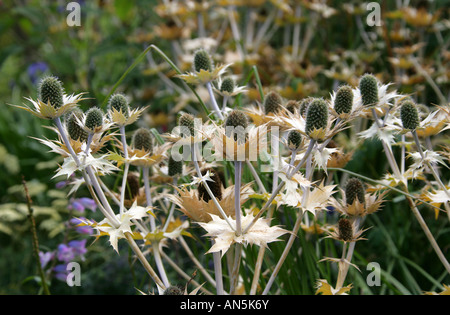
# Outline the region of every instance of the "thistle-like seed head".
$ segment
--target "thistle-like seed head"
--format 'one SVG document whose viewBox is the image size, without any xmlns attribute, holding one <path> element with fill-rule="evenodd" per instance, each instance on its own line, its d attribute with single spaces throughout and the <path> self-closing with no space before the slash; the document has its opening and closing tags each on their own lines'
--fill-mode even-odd
<svg viewBox="0 0 450 315">
<path fill-rule="evenodd" d="M 353 203 L 356 199 L 357 198 L 360 203 L 364 205 L 365 199 L 365 189 L 363 184 L 359 179 L 355 178 L 350 178 L 347 182 L 345 189 L 346 203 L 349 205 L 353 204 Z"/>
<path fill-rule="evenodd" d="M 338 221 L 338 231 L 339 239 L 342 239 L 340 240 L 348 242 L 351 241 L 353 238 L 353 229 L 352 224 L 348 219 L 342 218 Z"/>
<path fill-rule="evenodd" d="M 138 128 L 133 135 L 132 142 L 135 149 L 143 150 L 147 152 L 151 152 L 153 148 L 152 137 L 153 137 L 149 129 L 145 128 Z"/>
<path fill-rule="evenodd" d="M 298 150 L 301 146 L 302 140 L 302 136 L 300 132 L 295 130 L 291 131 L 290 131 L 288 135 L 288 145 L 290 149 L 294 151 Z"/>
<path fill-rule="evenodd" d="M 170 286 L 164 290 L 163 295 L 184 295 L 184 290 L 180 287 L 172 285 L 173 286 Z"/>
<path fill-rule="evenodd" d="M 168 175 L 172 177 L 176 175 L 181 175 L 183 171 L 183 162 L 181 161 L 175 161 L 172 156 L 172 155 L 169 156 L 168 165 Z"/>
<path fill-rule="evenodd" d="M 200 72 L 200 70 L 211 71 L 212 71 L 213 66 L 212 64 L 212 60 L 209 54 L 206 50 L 202 49 L 200 49 L 195 53 L 194 58 L 194 67 L 195 71 Z"/>
<path fill-rule="evenodd" d="M 307 134 L 310 134 L 312 131 L 320 129 L 326 129 L 328 121 L 328 107 L 326 103 L 323 99 L 315 99 L 309 104 L 306 116 L 306 121 L 305 130 Z"/>
<path fill-rule="evenodd" d="M 282 105 L 282 101 L 281 97 L 277 92 L 273 91 L 270 91 L 266 96 L 264 100 L 264 104 L 265 114 L 267 115 L 271 113 L 276 113 L 281 109 Z"/>
<path fill-rule="evenodd" d="M 97 107 L 93 107 L 87 111 L 85 121 L 85 126 L 89 129 L 94 131 L 97 127 L 101 127 L 103 124 L 103 111 Z"/>
<path fill-rule="evenodd" d="M 210 176 L 213 181 L 206 181 L 207 184 L 213 194 L 216 198 L 217 200 L 221 200 L 222 198 L 222 185 L 221 180 L 219 175 L 215 170 L 211 169 L 209 169 L 211 175 Z M 200 183 L 198 187 L 199 199 L 201 199 L 205 201 L 206 202 L 210 202 L 208 201 L 212 199 L 211 198 L 207 190 L 204 186 L 204 183 Z M 206 170 L 202 172 L 203 177 L 207 172 L 207 170 Z"/>
<path fill-rule="evenodd" d="M 289 112 L 294 113 L 299 110 L 300 105 L 299 102 L 298 102 L 294 100 L 289 100 L 285 105 L 285 107 Z"/>
<path fill-rule="evenodd" d="M 63 97 L 64 91 L 62 84 L 59 79 L 53 76 L 44 77 L 40 82 L 38 89 L 38 97 L 42 102 L 46 104 L 50 102 L 51 105 L 55 108 L 59 108 L 64 105 Z"/>
<path fill-rule="evenodd" d="M 127 98 L 122 94 L 116 94 L 112 95 L 109 101 L 109 106 L 110 108 L 120 112 L 121 110 L 125 117 L 128 117 L 129 111 L 129 106 Z"/>
<path fill-rule="evenodd" d="M 230 77 L 223 79 L 221 86 L 220 87 L 220 91 L 223 92 L 231 93 L 233 92 L 235 87 L 235 83 L 233 79 Z"/>
<path fill-rule="evenodd" d="M 82 117 L 82 112 L 81 110 L 77 108 L 77 109 L 73 110 L 68 116 L 66 120 L 66 125 L 68 134 L 71 139 L 76 140 L 83 142 L 87 140 L 88 136 L 87 132 L 83 130 L 83 129 L 77 122 L 77 117 L 79 121 Z"/>
<path fill-rule="evenodd" d="M 189 130 L 187 130 L 190 134 L 190 136 L 194 136 L 194 118 L 191 114 L 187 113 L 184 113 L 184 114 L 180 116 L 178 122 L 181 127 L 185 127 Z M 181 130 L 183 131 L 181 132 L 187 132 L 185 131 Z"/>
<path fill-rule="evenodd" d="M 353 96 L 354 98 L 353 92 L 351 87 L 347 85 L 340 87 L 336 93 L 334 105 L 334 108 L 337 114 L 339 114 L 339 115 L 343 113 L 347 114 L 351 112 L 353 104 Z"/>
<path fill-rule="evenodd" d="M 379 100 L 378 95 L 378 84 L 377 80 L 373 75 L 367 74 L 360 79 L 360 81 L 359 86 L 362 100 L 362 104 L 366 106 L 376 105 L 377 104 Z"/>
<path fill-rule="evenodd" d="M 127 179 L 127 189 L 125 197 L 128 200 L 133 200 L 139 193 L 140 186 L 138 177 L 136 175 L 132 174 L 128 174 Z"/>
<path fill-rule="evenodd" d="M 420 121 L 418 111 L 416 106 L 413 102 L 408 100 L 409 101 L 404 101 L 401 106 L 400 113 L 402 124 L 405 129 L 414 130 L 419 126 Z"/>
<path fill-rule="evenodd" d="M 310 97 L 303 99 L 300 103 L 300 104 L 299 108 L 300 114 L 303 118 L 307 118 L 306 117 L 307 110 L 310 104 L 314 98 Z"/>
<path fill-rule="evenodd" d="M 237 141 L 237 139 L 246 139 L 245 130 L 248 126 L 248 120 L 247 115 L 243 112 L 239 110 L 233 110 L 228 116 L 225 121 L 226 133 L 226 134 L 229 138 L 233 133 L 235 141 Z"/>
</svg>

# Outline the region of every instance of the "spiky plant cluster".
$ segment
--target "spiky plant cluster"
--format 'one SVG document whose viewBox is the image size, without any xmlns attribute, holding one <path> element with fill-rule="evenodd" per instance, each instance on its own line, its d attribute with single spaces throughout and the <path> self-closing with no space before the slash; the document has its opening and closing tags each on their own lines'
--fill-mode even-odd
<svg viewBox="0 0 450 315">
<path fill-rule="evenodd" d="M 126 199 L 129 200 L 133 200 L 139 193 L 140 185 L 138 176 L 137 176 L 134 174 L 128 174 L 127 179 L 127 192 L 125 195 Z"/>
<path fill-rule="evenodd" d="M 265 96 L 264 103 L 264 107 L 265 113 L 266 115 L 276 113 L 281 109 L 282 105 L 282 99 L 280 95 L 276 92 L 275 91 L 271 91 Z"/>
<path fill-rule="evenodd" d="M 180 159 L 180 161 L 176 161 L 170 154 L 168 162 L 168 175 L 171 176 L 181 175 L 183 172 L 183 163 Z"/>
<path fill-rule="evenodd" d="M 361 203 L 363 204 L 365 201 L 365 189 L 363 184 L 359 179 L 355 178 L 351 178 L 347 181 L 345 189 L 346 202 L 350 205 L 353 204 L 356 199 Z"/>
<path fill-rule="evenodd" d="M 314 98 L 310 97 L 303 99 L 300 103 L 299 107 L 299 111 L 300 115 L 304 118 L 306 118 L 306 115 L 308 107 Z"/>
<path fill-rule="evenodd" d="M 354 99 L 353 91 L 351 87 L 347 85 L 340 87 L 336 93 L 336 95 L 334 103 L 334 108 L 337 114 L 347 114 L 351 112 L 353 104 L 353 97 Z"/>
<path fill-rule="evenodd" d="M 351 241 L 353 238 L 353 229 L 352 224 L 349 220 L 345 218 L 341 218 L 338 222 L 338 235 L 340 240 L 347 242 Z"/>
<path fill-rule="evenodd" d="M 93 131 L 97 128 L 102 126 L 103 124 L 103 112 L 100 108 L 96 107 L 93 107 L 86 112 L 85 124 L 86 128 L 87 128 Z"/>
<path fill-rule="evenodd" d="M 181 131 L 185 134 L 187 131 L 189 134 L 189 136 L 194 136 L 194 116 L 188 113 L 183 113 L 179 118 L 178 122 L 179 126 L 183 128 L 183 127 L 188 129 L 184 130 Z"/>
<path fill-rule="evenodd" d="M 299 102 L 298 102 L 294 100 L 289 100 L 285 105 L 285 109 L 294 114 L 297 110 L 298 113 L 299 109 L 299 105 L 300 106 Z"/>
<path fill-rule="evenodd" d="M 210 175 L 211 173 L 210 177 L 213 181 L 206 181 L 207 184 L 213 194 L 216 198 L 217 200 L 221 200 L 222 198 L 222 182 L 220 176 L 218 172 L 212 169 L 209 169 Z M 210 199 L 211 201 L 211 197 L 208 192 L 204 185 L 204 183 L 200 183 L 198 187 L 199 199 L 201 199 L 205 201 L 205 202 L 209 202 Z M 203 177 L 206 174 L 208 170 L 206 170 L 202 172 Z"/>
<path fill-rule="evenodd" d="M 61 81 L 57 78 L 53 76 L 44 77 L 40 82 L 38 89 L 38 97 L 41 101 L 45 103 L 49 103 L 55 108 L 60 108 L 64 104 L 64 100 L 63 96 L 64 94 L 64 90 Z"/>
<path fill-rule="evenodd" d="M 233 92 L 235 87 L 235 83 L 233 79 L 230 77 L 228 77 L 223 80 L 221 85 L 220 87 L 220 91 L 223 92 L 231 93 Z"/>
<path fill-rule="evenodd" d="M 372 75 L 370 74 L 366 74 L 360 79 L 359 88 L 361 93 L 362 103 L 363 105 L 368 106 L 372 106 L 377 104 L 379 100 L 378 93 L 378 82 L 376 78 Z"/>
<path fill-rule="evenodd" d="M 194 56 L 194 63 L 193 63 L 195 71 L 200 72 L 201 70 L 208 71 L 212 71 L 213 67 L 212 59 L 207 51 L 203 49 L 197 50 Z"/>
<path fill-rule="evenodd" d="M 238 139 L 242 140 L 246 138 L 246 135 L 245 130 L 248 126 L 248 120 L 247 116 L 243 111 L 239 110 L 233 110 L 229 115 L 225 121 L 226 134 L 229 138 L 233 133 L 235 141 L 238 141 Z"/>
<path fill-rule="evenodd" d="M 129 106 L 127 98 L 122 94 L 119 93 L 117 94 L 112 95 L 109 101 L 109 108 L 114 109 L 119 112 L 121 111 L 125 116 L 126 117 L 128 117 L 129 111 Z"/>
<path fill-rule="evenodd" d="M 302 136 L 300 132 L 295 130 L 291 131 L 290 131 L 288 135 L 288 146 L 292 151 L 296 151 L 300 149 L 301 147 L 302 140 Z"/>
<path fill-rule="evenodd" d="M 412 101 L 408 100 L 402 103 L 400 110 L 400 115 L 403 127 L 406 129 L 410 130 L 414 130 L 418 127 L 420 123 L 418 111 L 416 106 Z"/>
<path fill-rule="evenodd" d="M 306 123 L 305 130 L 307 134 L 310 134 L 313 130 L 324 129 L 327 127 L 328 119 L 328 107 L 326 103 L 323 99 L 314 99 L 310 104 L 307 111 L 306 118 Z"/>
<path fill-rule="evenodd" d="M 87 140 L 88 136 L 87 132 L 78 124 L 77 119 L 81 120 L 83 114 L 81 110 L 79 109 L 74 109 L 68 116 L 66 120 L 66 127 L 70 138 L 74 140 L 79 140 L 77 141 L 83 142 Z"/>
<path fill-rule="evenodd" d="M 147 152 L 151 152 L 153 148 L 153 144 L 152 139 L 153 138 L 152 134 L 149 129 L 143 127 L 138 129 L 134 132 L 132 142 L 135 149 L 143 150 Z"/>
</svg>

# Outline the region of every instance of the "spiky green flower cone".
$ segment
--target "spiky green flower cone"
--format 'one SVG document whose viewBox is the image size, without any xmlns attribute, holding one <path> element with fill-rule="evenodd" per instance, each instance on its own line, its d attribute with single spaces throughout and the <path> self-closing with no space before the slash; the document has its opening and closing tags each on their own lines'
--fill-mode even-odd
<svg viewBox="0 0 450 315">
<path fill-rule="evenodd" d="M 133 200 L 139 193 L 140 186 L 138 177 L 136 175 L 132 174 L 128 174 L 127 179 L 127 189 L 126 194 L 125 196 L 127 200 Z"/>
<path fill-rule="evenodd" d="M 207 184 L 213 194 L 216 198 L 217 200 L 221 200 L 222 198 L 222 185 L 221 180 L 219 175 L 215 170 L 211 169 L 209 169 L 211 176 L 210 176 L 213 181 L 206 181 Z M 208 201 L 212 199 L 211 198 L 203 183 L 200 183 L 198 187 L 199 199 L 201 199 L 205 201 L 206 202 L 210 202 Z M 203 177 L 206 174 L 207 170 L 206 170 L 202 172 Z"/>
<path fill-rule="evenodd" d="M 133 135 L 132 142 L 135 149 L 143 150 L 147 152 L 151 152 L 153 148 L 152 137 L 151 131 L 146 128 L 138 128 Z"/>
<path fill-rule="evenodd" d="M 235 83 L 233 79 L 229 77 L 223 80 L 221 85 L 220 87 L 220 91 L 223 92 L 229 93 L 233 93 L 235 87 Z"/>
<path fill-rule="evenodd" d="M 38 96 L 39 100 L 46 104 L 49 102 L 55 108 L 59 108 L 64 105 L 63 98 L 64 90 L 61 82 L 57 78 L 53 76 L 49 76 L 42 79 L 40 82 L 38 89 Z"/>
<path fill-rule="evenodd" d="M 174 285 L 170 286 L 164 290 L 163 295 L 184 295 L 184 290 L 181 288 L 177 286 L 172 286 Z"/>
<path fill-rule="evenodd" d="M 301 133 L 295 130 L 291 131 L 290 131 L 288 135 L 288 146 L 292 151 L 296 151 L 299 149 L 300 149 L 302 141 L 302 137 Z"/>
<path fill-rule="evenodd" d="M 336 93 L 334 104 L 334 108 L 336 112 L 338 115 L 343 114 L 348 114 L 351 112 L 353 105 L 353 99 L 354 97 L 352 89 L 350 86 L 345 85 L 345 86 L 340 87 Z"/>
<path fill-rule="evenodd" d="M 77 122 L 77 117 L 80 121 L 82 117 L 82 111 L 79 109 L 75 109 L 75 110 L 71 112 L 68 116 L 66 120 L 66 126 L 68 134 L 71 139 L 81 141 L 79 142 L 84 142 L 86 141 L 88 137 L 88 133 L 85 131 L 83 129 Z"/>
<path fill-rule="evenodd" d="M 271 113 L 276 113 L 281 109 L 282 105 L 282 99 L 280 95 L 276 92 L 274 91 L 270 91 L 266 96 L 264 100 L 264 106 L 265 114 L 267 115 Z"/>
<path fill-rule="evenodd" d="M 294 100 L 289 100 L 285 105 L 286 108 L 289 112 L 294 113 L 300 109 L 300 103 Z"/>
<path fill-rule="evenodd" d="M 310 104 L 307 111 L 306 118 L 305 131 L 309 136 L 312 131 L 322 129 L 326 129 L 328 121 L 328 107 L 326 103 L 323 99 L 314 99 Z"/>
<path fill-rule="evenodd" d="M 350 241 L 353 239 L 353 229 L 352 224 L 348 219 L 342 218 L 338 221 L 338 232 L 339 238 L 343 241 L 349 242 Z"/>
<path fill-rule="evenodd" d="M 181 127 L 186 127 L 187 129 L 186 131 L 182 130 L 180 131 L 184 134 L 187 132 L 189 132 L 189 136 L 194 136 L 194 118 L 191 114 L 185 113 L 179 117 L 179 118 L 178 122 Z"/>
<path fill-rule="evenodd" d="M 367 74 L 360 79 L 360 82 L 359 87 L 360 91 L 362 100 L 362 104 L 366 106 L 372 106 L 377 104 L 379 100 L 378 95 L 378 85 L 377 80 L 373 75 Z"/>
<path fill-rule="evenodd" d="M 228 116 L 225 121 L 226 134 L 229 138 L 234 133 L 234 137 L 235 141 L 241 140 L 245 142 L 246 136 L 245 130 L 248 126 L 248 120 L 247 115 L 243 112 L 239 110 L 233 110 Z M 238 127 L 243 127 L 241 128 Z"/>
<path fill-rule="evenodd" d="M 310 104 L 314 98 L 310 97 L 304 99 L 300 102 L 299 111 L 300 115 L 304 118 L 306 118 L 306 116 L 307 110 Z"/>
<path fill-rule="evenodd" d="M 181 161 L 175 161 L 172 156 L 172 155 L 169 156 L 168 167 L 168 175 L 170 176 L 181 175 L 183 171 L 183 162 Z"/>
<path fill-rule="evenodd" d="M 357 198 L 360 203 L 364 205 L 365 199 L 365 189 L 363 184 L 359 179 L 355 178 L 350 178 L 347 183 L 345 189 L 345 191 L 346 201 L 348 205 L 354 204 L 353 203 L 356 199 Z"/>
<path fill-rule="evenodd" d="M 409 101 L 404 101 L 401 106 L 400 113 L 402 124 L 404 128 L 410 130 L 414 130 L 418 127 L 420 123 L 418 111 L 416 106 L 413 102 L 408 100 Z"/>
<path fill-rule="evenodd" d="M 125 117 L 128 117 L 129 111 L 129 106 L 128 102 L 126 98 L 123 94 L 116 94 L 112 95 L 109 101 L 109 107 L 115 109 L 115 110 L 120 112 L 121 110 Z"/>
<path fill-rule="evenodd" d="M 197 51 L 196 52 L 194 56 L 194 67 L 195 71 L 200 72 L 200 70 L 211 71 L 213 67 L 211 58 L 209 54 L 206 50 L 202 49 L 201 49 Z"/>
<path fill-rule="evenodd" d="M 85 121 L 85 126 L 89 129 L 93 131 L 97 128 L 102 126 L 103 124 L 103 111 L 97 107 L 93 107 L 87 111 Z"/>
</svg>

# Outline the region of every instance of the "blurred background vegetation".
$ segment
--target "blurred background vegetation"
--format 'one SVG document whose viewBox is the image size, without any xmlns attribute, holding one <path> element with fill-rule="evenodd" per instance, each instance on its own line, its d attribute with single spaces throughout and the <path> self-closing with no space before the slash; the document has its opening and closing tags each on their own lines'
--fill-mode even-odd
<svg viewBox="0 0 450 315">
<path fill-rule="evenodd" d="M 161 1 L 143 0 L 107 0 L 81 1 L 81 26 L 69 27 L 66 22 L 68 1 L 32 0 L 0 0 L 0 290 L 0 294 L 33 294 L 37 292 L 36 269 L 32 256 L 30 226 L 21 182 L 22 176 L 27 180 L 34 205 L 40 244 L 44 250 L 55 248 L 65 236 L 64 225 L 69 215 L 66 193 L 55 187 L 56 181 L 51 179 L 59 161 L 38 142 L 29 138 L 54 137 L 53 132 L 45 127 L 50 124 L 7 105 L 25 103 L 24 97 L 36 98 L 36 85 L 41 75 L 52 74 L 61 78 L 68 94 L 86 92 L 89 99 L 82 103 L 83 109 L 102 104 L 116 82 L 149 44 L 155 44 L 185 71 L 190 67 L 176 51 L 176 44 L 198 36 L 196 28 L 187 22 L 196 19 L 190 12 L 176 17 L 187 25 L 185 33 L 178 35 L 169 16 L 161 13 Z M 326 1 L 329 8 L 336 10 L 331 17 L 320 15 L 303 60 L 286 62 L 283 56 L 288 53 L 293 29 L 288 14 L 280 13 L 277 30 L 258 51 L 249 51 L 249 57 L 232 68 L 234 72 L 247 79 L 253 65 L 257 66 L 264 88 L 276 87 L 286 99 L 298 99 L 308 96 L 326 96 L 341 83 L 355 84 L 357 78 L 367 72 L 375 73 L 384 82 L 392 82 L 401 93 L 413 93 L 417 101 L 428 106 L 441 103 L 440 97 L 423 76 L 398 50 L 423 42 L 417 57 L 424 70 L 439 87 L 441 95 L 448 99 L 450 94 L 449 9 L 447 0 L 425 1 L 410 1 L 410 7 L 423 9 L 432 21 L 428 24 L 413 18 L 397 8 L 396 1 L 381 1 L 385 27 L 373 29 L 364 24 L 366 12 L 360 10 L 363 1 Z M 363 284 L 365 274 L 351 271 L 350 277 L 354 277 L 357 290 L 362 293 L 419 293 L 423 290 L 436 290 L 441 282 L 450 282 L 401 196 L 397 196 L 382 211 L 368 220 L 367 225 L 374 226 L 367 234 L 370 246 L 357 246 L 356 264 L 375 260 L 384 266 L 383 288 L 369 288 Z M 111 250 L 103 251 L 106 241 L 100 240 L 89 247 L 89 254 L 82 266 L 82 287 L 70 288 L 64 283 L 53 280 L 51 291 L 59 293 L 104 294 L 133 294 L 149 280 L 139 266 L 130 266 L 130 254 L 125 247 L 119 256 Z M 163 132 L 171 129 L 175 116 L 170 114 L 180 99 L 158 75 L 162 73 L 170 79 L 174 72 L 160 57 L 145 58 L 123 81 L 117 90 L 129 96 L 134 106 L 151 105 L 142 122 Z M 378 141 L 366 141 L 346 168 L 375 179 L 381 178 L 387 166 Z M 303 283 L 287 283 L 282 294 L 313 293 L 314 276 L 327 276 L 331 267 L 315 265 L 303 255 L 289 261 L 309 268 L 310 279 L 298 274 Z M 277 1 L 249 1 L 261 3 L 254 7 L 236 6 L 238 25 L 245 30 L 246 14 L 251 10 L 256 13 L 262 24 L 272 10 L 280 10 Z M 433 211 L 426 209 L 423 214 L 448 258 L 450 242 L 448 220 L 435 220 Z M 221 1 L 216 2 L 205 16 L 208 34 L 218 34 L 223 17 Z M 321 239 L 313 235 L 298 241 L 291 252 L 299 252 L 301 246 L 312 255 L 319 255 Z M 236 49 L 229 26 L 217 51 L 220 56 Z M 299 22 L 306 27 L 315 12 L 308 5 L 309 1 L 296 1 L 304 10 L 304 19 Z M 258 100 L 257 87 L 251 80 L 247 102 Z M 271 247 L 276 255 L 282 251 L 283 244 L 277 244 Z M 248 249 L 248 259 L 255 258 L 256 249 Z M 189 101 L 187 105 L 202 111 L 195 101 Z M 290 222 L 288 213 L 282 222 L 289 227 Z M 283 267 L 279 278 L 290 279 L 290 274 L 283 274 Z"/>
</svg>

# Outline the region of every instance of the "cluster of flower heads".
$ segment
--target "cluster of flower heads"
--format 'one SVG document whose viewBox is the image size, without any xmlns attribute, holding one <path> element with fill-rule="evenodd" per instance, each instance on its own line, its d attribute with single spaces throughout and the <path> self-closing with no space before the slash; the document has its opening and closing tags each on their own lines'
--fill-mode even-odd
<svg viewBox="0 0 450 315">
<path fill-rule="evenodd" d="M 357 86 L 343 85 L 330 94 L 330 99 L 310 97 L 299 100 L 285 100 L 275 91 L 268 91 L 256 105 L 233 108 L 228 107 L 228 99 L 245 92 L 245 87 L 238 87 L 232 77 L 223 77 L 230 65 L 215 66 L 208 52 L 200 48 L 193 57 L 193 72 L 177 76 L 188 84 L 203 85 L 208 89 L 213 112 L 205 123 L 196 123 L 193 115 L 189 113 L 180 114 L 177 121 L 183 132 L 164 134 L 162 143 L 157 143 L 152 132 L 147 128 L 139 128 L 132 133 L 131 146 L 127 144 L 124 127 L 135 123 L 146 108 L 131 109 L 125 96 L 117 93 L 110 98 L 107 112 L 95 107 L 83 113 L 78 107 L 82 94 L 66 96 L 59 80 L 54 77 L 43 78 L 39 87 L 39 95 L 36 101 L 29 99 L 35 108 L 17 106 L 41 118 L 52 119 L 55 123 L 59 140 L 38 139 L 53 151 L 63 156 L 64 160 L 55 177 L 64 175 L 70 178 L 77 172 L 83 174 L 81 178 L 71 181 L 73 194 L 83 183 L 87 185 L 105 219 L 97 223 L 85 218 L 82 223 L 97 230 L 97 236 L 108 235 L 113 248 L 118 252 L 118 240 L 129 236 L 148 245 L 179 236 L 188 225 L 177 221 L 168 229 L 168 223 L 174 219 L 171 211 L 163 226 L 162 216 L 155 214 L 152 197 L 165 196 L 184 214 L 205 229 L 214 240 L 214 244 L 208 252 L 225 254 L 233 244 L 253 244 L 264 247 L 289 231 L 270 225 L 270 219 L 260 218 L 270 205 L 286 205 L 314 215 L 330 206 L 338 210 L 343 216 L 329 236 L 345 243 L 353 243 L 362 239 L 361 218 L 378 210 L 383 202 L 384 193 L 378 194 L 379 187 L 372 187 L 374 194 L 366 193 L 363 184 L 356 177 L 348 181 L 340 199 L 333 198 L 337 185 L 327 185 L 324 180 L 313 181 L 313 169 L 343 168 L 352 155 L 339 148 L 333 138 L 352 125 L 357 119 L 370 119 L 374 121 L 371 127 L 358 133 L 360 140 L 375 137 L 381 140 L 393 173 L 386 176 L 386 186 L 393 186 L 424 175 L 430 165 L 444 162 L 431 148 L 423 153 L 417 135 L 427 136 L 439 133 L 449 128 L 449 107 L 441 106 L 424 116 L 420 107 L 411 98 L 389 90 L 390 84 L 384 85 L 372 74 L 362 75 Z M 273 163 L 277 160 L 281 162 L 278 168 L 271 168 L 274 174 L 272 194 L 267 193 L 254 174 L 260 193 L 253 191 L 253 182 L 238 186 L 224 187 L 217 168 L 220 161 L 253 162 L 267 148 L 268 136 L 275 151 L 271 151 L 269 160 Z M 409 154 L 416 161 L 407 169 L 398 169 L 392 154 L 392 147 L 400 137 L 411 134 L 421 155 Z M 118 193 L 109 191 L 101 177 L 118 171 L 125 165 L 121 189 Z M 173 193 L 156 194 L 148 179 L 149 167 L 154 171 L 153 183 L 175 183 Z M 209 142 L 211 151 L 218 161 L 199 161 L 196 157 L 197 149 Z M 444 186 L 427 195 L 433 202 L 449 203 L 448 189 Z M 78 242 L 61 246 L 61 260 L 76 254 Z M 190 159 L 176 159 L 172 151 L 179 144 L 183 145 L 183 151 L 190 151 Z M 127 172 L 131 165 L 143 172 L 144 188 L 138 175 Z M 177 180 L 187 174 L 195 179 L 188 184 L 177 184 Z M 116 150 L 100 155 L 108 142 L 114 142 Z M 120 209 L 117 215 L 105 197 L 110 198 Z M 215 93 L 224 99 L 222 109 L 216 103 Z M 266 204 L 259 211 L 254 199 L 263 200 Z M 72 208 L 82 207 L 83 200 L 74 200 Z M 278 152 L 279 144 L 284 144 L 285 150 Z M 298 170 L 306 164 L 305 175 Z M 194 169 L 188 169 L 188 161 L 194 164 Z M 160 220 L 161 226 L 156 227 L 155 218 Z M 117 126 L 119 132 L 110 132 Z M 242 209 L 249 201 L 250 207 Z"/>
</svg>

